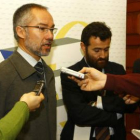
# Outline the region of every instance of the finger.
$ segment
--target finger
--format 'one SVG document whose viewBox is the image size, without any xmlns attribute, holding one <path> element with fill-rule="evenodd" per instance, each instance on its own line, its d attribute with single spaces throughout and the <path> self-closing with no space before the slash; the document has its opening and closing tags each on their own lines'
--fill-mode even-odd
<svg viewBox="0 0 140 140">
<path fill-rule="evenodd" d="M 86 84 L 87 83 L 82 82 L 78 82 L 78 86 L 80 86 L 80 87 Z"/>
<path fill-rule="evenodd" d="M 73 80 L 73 76 L 68 76 L 68 80 L 69 79 Z"/>
<path fill-rule="evenodd" d="M 36 108 L 39 108 L 40 106 L 40 104 L 38 104 Z"/>
<path fill-rule="evenodd" d="M 45 98 L 43 94 L 42 93 L 40 94 L 41 100 L 42 100 L 46 99 Z"/>
<path fill-rule="evenodd" d="M 30 110 L 31 112 L 35 112 L 36 110 L 35 108 L 34 110 Z"/>
<path fill-rule="evenodd" d="M 83 85 L 82 83 L 81 90 L 83 90 L 88 91 L 87 86 L 87 84 L 85 82 Z"/>
<path fill-rule="evenodd" d="M 128 98 L 131 96 L 127 94 L 127 95 L 124 96 Z"/>
<path fill-rule="evenodd" d="M 124 102 L 127 104 L 131 103 L 130 102 L 130 99 L 128 99 Z"/>
<path fill-rule="evenodd" d="M 78 83 L 81 81 L 81 80 L 73 76 L 72 75 L 71 79 Z"/>
<path fill-rule="evenodd" d="M 130 99 L 128 99 L 128 101 L 127 99 L 125 103 L 128 104 L 132 104 L 136 103 L 136 102 Z"/>
<path fill-rule="evenodd" d="M 84 67 L 83 66 L 82 70 L 78 71 L 82 73 L 87 73 L 88 72 L 88 68 Z"/>
<path fill-rule="evenodd" d="M 134 104 L 135 102 L 136 101 L 130 100 L 129 104 Z"/>
<path fill-rule="evenodd" d="M 130 99 L 126 97 L 126 96 L 122 98 L 124 99 L 122 100 L 125 100 Z"/>
<path fill-rule="evenodd" d="M 31 92 L 26 94 L 30 94 L 36 96 L 36 93 L 35 92 Z"/>
<path fill-rule="evenodd" d="M 87 85 L 89 81 L 88 79 L 84 79 L 86 80 L 82 80 L 78 82 L 78 85 L 81 86 L 84 84 L 85 85 Z"/>
<path fill-rule="evenodd" d="M 122 98 L 125 100 L 129 99 L 130 97 L 130 95 L 126 95 Z"/>
</svg>

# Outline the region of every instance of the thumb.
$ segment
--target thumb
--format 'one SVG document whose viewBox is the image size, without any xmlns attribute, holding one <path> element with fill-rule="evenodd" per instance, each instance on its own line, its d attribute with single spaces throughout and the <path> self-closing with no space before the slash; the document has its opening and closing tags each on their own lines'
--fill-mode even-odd
<svg viewBox="0 0 140 140">
<path fill-rule="evenodd" d="M 34 92 L 30 92 L 29 94 L 36 96 L 36 93 Z"/>
<path fill-rule="evenodd" d="M 40 94 L 41 100 L 44 100 L 45 97 L 44 96 L 41 92 Z"/>
</svg>

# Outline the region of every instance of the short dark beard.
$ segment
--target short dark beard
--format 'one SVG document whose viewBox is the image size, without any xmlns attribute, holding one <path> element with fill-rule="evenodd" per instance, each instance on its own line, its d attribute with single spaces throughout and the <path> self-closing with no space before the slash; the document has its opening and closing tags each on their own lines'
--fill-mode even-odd
<svg viewBox="0 0 140 140">
<path fill-rule="evenodd" d="M 105 62 L 105 63 L 106 64 L 102 65 L 99 66 L 96 60 L 96 62 L 93 62 L 91 58 L 89 57 L 87 49 L 86 51 L 86 56 L 85 57 L 87 62 L 89 66 L 101 71 L 107 64 L 109 59 L 109 57 L 108 57 L 104 59 L 101 58 L 97 61 L 102 60 L 106 61 Z"/>
</svg>

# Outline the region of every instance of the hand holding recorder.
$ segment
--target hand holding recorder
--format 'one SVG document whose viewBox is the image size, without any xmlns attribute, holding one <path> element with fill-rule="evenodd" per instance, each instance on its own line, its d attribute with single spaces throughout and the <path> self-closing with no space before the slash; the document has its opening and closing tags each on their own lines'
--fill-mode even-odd
<svg viewBox="0 0 140 140">
<path fill-rule="evenodd" d="M 34 111 L 35 109 L 39 108 L 41 101 L 44 100 L 44 96 L 41 92 L 40 95 L 39 94 L 37 97 L 35 92 L 31 92 L 29 93 L 23 94 L 21 98 L 20 97 L 20 101 L 26 102 L 26 104 L 27 104 L 30 111 Z"/>
<path fill-rule="evenodd" d="M 85 75 L 82 73 L 69 69 L 68 68 L 62 67 L 61 70 L 61 72 L 67 74 L 78 78 L 83 79 L 85 78 Z"/>
</svg>

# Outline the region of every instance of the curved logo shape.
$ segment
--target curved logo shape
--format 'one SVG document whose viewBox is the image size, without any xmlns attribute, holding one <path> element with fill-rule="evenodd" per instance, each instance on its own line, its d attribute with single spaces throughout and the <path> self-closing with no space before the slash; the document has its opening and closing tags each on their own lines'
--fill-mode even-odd
<svg viewBox="0 0 140 140">
<path fill-rule="evenodd" d="M 55 38 L 55 39 L 64 38 L 67 33 L 74 25 L 79 24 L 83 25 L 84 27 L 88 24 L 86 22 L 78 21 L 74 21 L 72 22 L 71 22 L 65 25 L 59 32 Z"/>
</svg>

